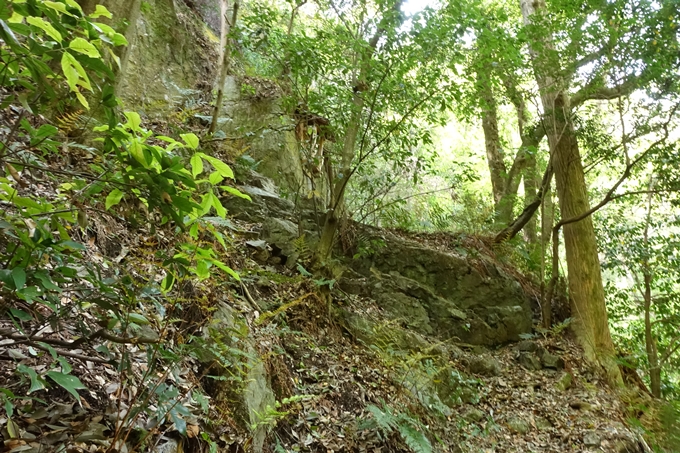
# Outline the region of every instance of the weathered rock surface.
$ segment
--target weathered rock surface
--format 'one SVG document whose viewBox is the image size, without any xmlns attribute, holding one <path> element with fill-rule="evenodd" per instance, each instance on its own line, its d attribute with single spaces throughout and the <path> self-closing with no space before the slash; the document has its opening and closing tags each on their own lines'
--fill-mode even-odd
<svg viewBox="0 0 680 453">
<path fill-rule="evenodd" d="M 470 344 L 493 345 L 519 340 L 521 334 L 531 332 L 532 315 L 528 299 L 515 279 L 504 273 L 490 260 L 483 257 L 479 258 L 481 265 L 472 265 L 468 259 L 453 252 L 439 251 L 386 233 L 373 241 L 374 246 L 370 256 L 346 261 L 347 265 L 363 277 L 360 282 L 355 278 L 347 278 L 340 283 L 347 292 L 368 296 L 379 302 L 388 315 L 423 334 L 431 334 L 444 339 L 455 339 Z"/>
</svg>

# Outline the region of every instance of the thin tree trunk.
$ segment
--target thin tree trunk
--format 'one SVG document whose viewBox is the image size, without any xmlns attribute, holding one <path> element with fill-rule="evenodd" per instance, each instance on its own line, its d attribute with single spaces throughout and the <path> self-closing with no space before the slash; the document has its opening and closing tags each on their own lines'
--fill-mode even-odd
<svg viewBox="0 0 680 453">
<path fill-rule="evenodd" d="M 369 42 L 367 52 L 359 58 L 358 74 L 355 80 L 352 110 L 351 117 L 346 129 L 341 154 L 340 169 L 337 173 L 336 182 L 331 192 L 333 196 L 328 210 L 317 249 L 315 259 L 317 266 L 323 265 L 331 255 L 335 237 L 344 208 L 344 196 L 347 185 L 352 174 L 352 163 L 355 157 L 357 138 L 362 125 L 362 117 L 365 103 L 364 96 L 369 87 L 367 81 L 368 71 L 379 41 L 384 35 L 386 31 L 386 24 L 381 24 Z M 404 0 L 398 0 L 394 5 L 392 11 L 398 14 Z"/>
<path fill-rule="evenodd" d="M 651 390 L 654 397 L 661 398 L 661 370 L 658 355 L 656 339 L 653 334 L 651 317 L 652 297 L 652 288 L 653 274 L 649 264 L 649 260 L 646 256 L 642 262 L 644 286 L 644 294 L 643 292 L 644 304 L 645 338 L 646 351 L 649 364 L 649 371 Z M 644 249 L 646 254 L 649 248 L 649 229 L 651 214 L 653 194 L 653 176 L 650 176 L 649 189 L 650 192 L 648 196 L 646 221 L 643 236 Z"/>
<path fill-rule="evenodd" d="M 537 181 L 538 175 L 538 167 L 535 153 L 526 153 L 528 154 L 526 159 L 527 163 L 523 173 L 524 190 L 525 204 L 527 205 L 537 198 L 537 192 L 540 181 Z M 524 228 L 524 233 L 526 241 L 532 250 L 538 245 L 537 233 L 537 223 L 536 216 L 533 216 Z"/>
<path fill-rule="evenodd" d="M 230 23 L 226 23 L 226 25 L 223 29 L 226 33 L 225 45 L 223 55 L 220 74 L 218 82 L 218 90 L 213 111 L 212 119 L 208 133 L 211 135 L 215 133 L 217 126 L 224 95 L 224 87 L 229 70 L 231 61 L 231 57 L 230 53 L 231 48 L 230 44 L 231 40 L 229 36 L 233 28 L 236 24 L 239 6 L 239 0 L 234 1 L 232 19 Z"/>
<path fill-rule="evenodd" d="M 497 105 L 490 82 L 490 71 L 486 71 L 477 73 L 482 113 L 482 124 L 485 140 L 485 148 L 492 186 L 492 190 L 495 210 L 498 216 L 501 208 L 499 204 L 506 190 L 506 174 L 507 172 L 501 147 L 498 126 Z"/>
<path fill-rule="evenodd" d="M 576 321 L 572 324 L 588 358 L 603 366 L 610 384 L 616 386 L 623 385 L 621 374 L 615 359 L 615 351 L 609 328 L 595 233 L 592 218 L 588 216 L 582 220 L 564 225 L 564 236 L 568 275 L 568 284 L 573 315 Z M 570 219 L 576 217 L 590 209 L 586 182 L 579 148 L 572 122 L 568 95 L 562 85 L 563 81 L 551 76 L 560 73 L 560 69 L 554 67 L 554 60 L 548 69 L 544 53 L 552 50 L 550 37 L 540 37 L 533 40 L 531 47 L 535 76 L 540 90 L 546 128 L 562 218 Z M 532 22 L 532 15 L 545 9 L 545 3 L 541 0 L 519 0 L 526 25 Z"/>
</svg>

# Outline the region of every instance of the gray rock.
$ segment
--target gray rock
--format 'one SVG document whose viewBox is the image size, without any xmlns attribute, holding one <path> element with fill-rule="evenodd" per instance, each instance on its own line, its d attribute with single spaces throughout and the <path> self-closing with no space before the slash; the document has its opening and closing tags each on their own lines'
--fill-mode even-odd
<svg viewBox="0 0 680 453">
<path fill-rule="evenodd" d="M 540 348 L 537 353 L 540 358 L 542 365 L 547 368 L 556 369 L 563 369 L 565 364 L 563 359 L 560 357 L 550 353 L 544 349 Z"/>
<path fill-rule="evenodd" d="M 525 434 L 529 432 L 531 428 L 529 423 L 523 419 L 516 417 L 510 417 L 506 422 L 509 429 L 514 432 L 521 434 Z"/>
<path fill-rule="evenodd" d="M 468 371 L 471 373 L 486 376 L 496 376 L 501 374 L 501 367 L 499 362 L 491 356 L 487 354 L 484 354 L 479 356 L 475 356 L 470 359 L 468 365 Z"/>
<path fill-rule="evenodd" d="M 297 225 L 288 220 L 280 218 L 267 218 L 263 224 L 262 237 L 267 242 L 272 245 L 274 250 L 279 249 L 281 259 L 285 259 L 285 263 L 288 267 L 292 267 L 299 256 L 295 243 L 299 236 Z M 271 254 L 276 256 L 276 253 Z"/>
<path fill-rule="evenodd" d="M 572 375 L 568 372 L 564 372 L 560 377 L 556 383 L 555 386 L 558 390 L 562 391 L 566 391 L 567 390 L 571 387 L 573 379 Z"/>
<path fill-rule="evenodd" d="M 642 445 L 640 445 L 638 441 L 630 439 L 620 439 L 615 441 L 613 446 L 616 453 L 640 453 L 646 451 Z"/>
<path fill-rule="evenodd" d="M 600 436 L 597 432 L 590 430 L 592 431 L 588 431 L 584 434 L 583 441 L 584 445 L 588 447 L 599 447 L 602 441 L 602 440 Z"/>
<path fill-rule="evenodd" d="M 518 359 L 519 363 L 526 369 L 530 371 L 534 371 L 542 369 L 542 366 L 540 361 L 536 355 L 532 353 L 528 352 L 520 352 Z"/>
<path fill-rule="evenodd" d="M 519 342 L 516 348 L 520 351 L 529 352 L 533 352 L 537 351 L 539 347 L 537 343 L 533 341 L 529 340 L 524 340 L 520 342 Z"/>
<path fill-rule="evenodd" d="M 362 257 L 345 262 L 354 271 L 368 278 L 375 277 L 376 270 L 386 276 L 382 279 L 383 288 L 398 291 L 418 300 L 428 315 L 434 335 L 444 340 L 455 338 L 469 344 L 494 345 L 520 340 L 520 335 L 531 332 L 532 326 L 532 316 L 528 298 L 515 278 L 505 273 L 491 260 L 481 255 L 479 265 L 470 265 L 467 257 L 451 250 L 445 251 L 428 248 L 416 242 L 403 239 L 382 231 L 357 225 L 363 241 L 368 243 L 374 241 L 384 245 L 375 248 L 370 257 Z"/>
<path fill-rule="evenodd" d="M 470 408 L 463 414 L 463 418 L 468 421 L 476 423 L 484 419 L 486 415 L 484 412 L 476 408 Z"/>
<path fill-rule="evenodd" d="M 271 388 L 265 364 L 259 357 L 254 341 L 249 334 L 249 329 L 247 324 L 233 308 L 221 302 L 214 313 L 210 324 L 204 328 L 204 338 L 207 343 L 214 342 L 213 338 L 221 332 L 231 332 L 227 335 L 219 338 L 231 347 L 241 349 L 248 358 L 248 364 L 243 368 L 248 371 L 241 377 L 246 384 L 243 390 L 235 393 L 232 383 L 227 380 L 216 382 L 214 399 L 235 402 L 236 410 L 253 425 L 258 425 L 252 434 L 253 438 L 252 447 L 254 452 L 262 453 L 265 440 L 270 426 L 257 423 L 261 420 L 261 415 L 275 406 L 275 396 Z M 211 371 L 218 375 L 230 375 L 233 371 L 222 368 L 219 364 L 224 363 L 205 348 L 199 360 L 203 363 L 208 363 L 213 367 Z M 232 340 L 239 337 L 239 341 Z"/>
<path fill-rule="evenodd" d="M 569 406 L 573 409 L 584 411 L 588 411 L 592 410 L 593 406 L 589 403 L 585 401 L 579 400 L 574 400 L 569 403 Z"/>
<path fill-rule="evenodd" d="M 473 389 L 469 387 L 463 387 L 460 391 L 460 398 L 463 403 L 472 404 L 477 404 L 479 401 L 479 394 Z"/>
</svg>

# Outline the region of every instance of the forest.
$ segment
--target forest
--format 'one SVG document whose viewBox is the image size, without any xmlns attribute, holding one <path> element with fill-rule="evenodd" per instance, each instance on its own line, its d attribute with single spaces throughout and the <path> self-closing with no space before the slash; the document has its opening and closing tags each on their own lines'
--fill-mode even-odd
<svg viewBox="0 0 680 453">
<path fill-rule="evenodd" d="M 567 451 L 680 452 L 680 2 L 671 0 L 187 0 L 0 0 L 0 422 L 1 452 L 562 452 Z"/>
</svg>

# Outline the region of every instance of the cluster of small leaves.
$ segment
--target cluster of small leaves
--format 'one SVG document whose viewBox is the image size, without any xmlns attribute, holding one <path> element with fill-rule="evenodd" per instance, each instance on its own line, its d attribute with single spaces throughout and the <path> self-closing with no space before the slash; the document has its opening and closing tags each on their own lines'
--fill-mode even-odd
<svg viewBox="0 0 680 453">
<path fill-rule="evenodd" d="M 0 1 L 0 91 L 2 108 L 12 113 L 3 117 L 3 140 L 0 146 L 0 167 L 6 171 L 0 175 L 0 297 L 4 302 L 5 328 L 0 335 L 27 345 L 31 357 L 18 358 L 48 360 L 49 366 L 38 369 L 21 363 L 15 371 L 28 386 L 26 395 L 0 388 L 11 431 L 18 427 L 12 420 L 15 401 L 56 384 L 80 401 L 79 391 L 87 388 L 73 372 L 68 353 L 59 351 L 59 347 L 90 349 L 93 359 L 114 367 L 123 376 L 135 376 L 120 383 L 139 389 L 116 432 L 120 441 L 142 411 L 162 422 L 168 418 L 184 434 L 190 405 L 206 400 L 195 390 L 190 398 L 186 388 L 180 388 L 177 367 L 164 368 L 163 363 L 178 363 L 197 354 L 190 344 L 184 348 L 159 339 L 173 331 L 172 309 L 166 298 L 178 280 L 208 278 L 216 268 L 238 280 L 239 275 L 223 262 L 222 254 L 230 249 L 226 238 L 206 217 L 213 212 L 221 219 L 227 214 L 220 200 L 221 193 L 249 198 L 224 182 L 235 177 L 229 165 L 201 150 L 198 137 L 192 133 L 181 134 L 178 140 L 143 128 L 141 115 L 133 111 L 119 115 L 111 65 L 119 62 L 113 47 L 127 44 L 123 36 L 99 18 L 112 18 L 108 10 L 99 4 L 88 16 L 74 0 L 42 1 Z M 90 248 L 85 245 L 91 223 L 87 216 L 95 212 L 150 229 L 152 234 L 160 227 L 171 240 L 167 251 L 158 250 L 153 273 L 147 276 L 108 257 L 93 263 Z M 93 127 L 95 148 L 70 142 L 52 125 L 38 114 L 80 108 L 68 118 L 77 118 L 82 109 L 94 111 L 95 104 L 106 124 Z M 73 170 L 54 167 L 54 163 L 67 148 L 83 150 L 93 156 Z M 37 325 L 53 327 L 74 341 L 41 337 L 33 341 L 31 333 Z M 144 373 L 137 373 L 128 343 L 147 356 L 148 367 Z M 216 360 L 228 367 L 233 347 L 216 354 Z M 45 184 L 36 192 L 35 178 L 43 174 Z M 195 337 L 192 342 L 210 349 Z M 166 381 L 170 370 L 178 375 Z"/>
</svg>

